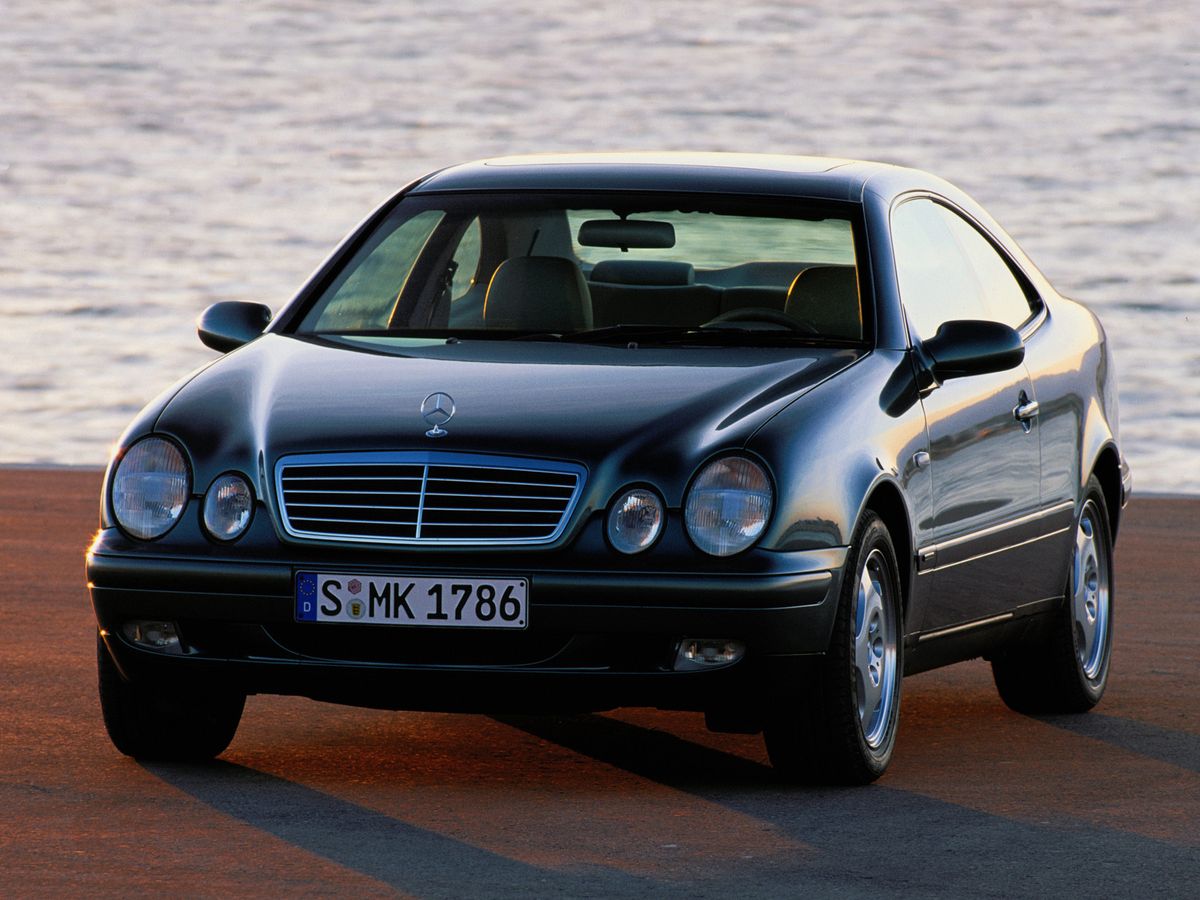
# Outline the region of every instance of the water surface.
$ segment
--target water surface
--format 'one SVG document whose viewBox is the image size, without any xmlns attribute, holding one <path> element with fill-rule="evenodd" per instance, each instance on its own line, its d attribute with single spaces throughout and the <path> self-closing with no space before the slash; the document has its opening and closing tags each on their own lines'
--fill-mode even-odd
<svg viewBox="0 0 1200 900">
<path fill-rule="evenodd" d="M 4 6 L 0 56 L 0 461 L 100 464 L 129 417 L 164 386 L 214 356 L 194 338 L 194 317 L 216 299 L 256 300 L 279 309 L 346 230 L 405 181 L 437 166 L 481 156 L 542 150 L 689 149 L 820 154 L 877 159 L 931 169 L 972 193 L 1010 230 L 1061 291 L 1089 303 L 1102 316 L 1116 350 L 1122 395 L 1123 441 L 1140 489 L 1200 493 L 1200 312 L 1196 218 L 1200 205 L 1200 19 L 1193 2 L 894 2 L 742 3 L 679 2 L 579 4 L 555 0 L 496 3 L 180 3 L 17 0 Z"/>
</svg>

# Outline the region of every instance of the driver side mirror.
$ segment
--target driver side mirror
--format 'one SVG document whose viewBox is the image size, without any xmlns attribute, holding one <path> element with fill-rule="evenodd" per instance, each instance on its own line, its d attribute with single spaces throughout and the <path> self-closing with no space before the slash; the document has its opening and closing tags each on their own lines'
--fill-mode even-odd
<svg viewBox="0 0 1200 900">
<path fill-rule="evenodd" d="M 998 322 L 979 320 L 956 320 L 943 323 L 933 337 L 923 342 L 922 348 L 928 357 L 934 378 L 940 383 L 948 379 L 1008 370 L 1017 366 L 1023 361 L 1025 348 L 1019 333 L 1010 326 Z"/>
<path fill-rule="evenodd" d="M 197 328 L 200 339 L 205 345 L 220 352 L 226 352 L 247 343 L 262 334 L 272 317 L 271 308 L 262 304 L 239 301 L 221 301 L 210 306 L 202 312 L 197 321 Z"/>
</svg>

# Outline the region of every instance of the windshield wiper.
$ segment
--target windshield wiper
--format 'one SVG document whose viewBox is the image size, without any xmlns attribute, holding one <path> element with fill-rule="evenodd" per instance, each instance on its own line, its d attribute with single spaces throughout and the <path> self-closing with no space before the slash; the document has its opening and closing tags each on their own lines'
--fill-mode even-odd
<svg viewBox="0 0 1200 900">
<path fill-rule="evenodd" d="M 604 343 L 627 340 L 641 343 L 654 344 L 758 345 L 830 343 L 842 344 L 846 342 L 828 338 L 820 335 L 782 329 L 751 329 L 728 325 L 671 326 L 640 324 L 618 324 L 603 327 L 570 332 L 550 332 L 516 335 L 511 340 L 528 340 L 555 341 L 567 343 Z"/>
<path fill-rule="evenodd" d="M 858 346 L 862 343 L 805 332 L 782 329 L 755 329 L 723 324 L 684 326 L 624 323 L 605 327 L 563 332 L 518 332 L 496 329 L 361 329 L 336 332 L 313 332 L 312 336 L 324 338 L 384 337 L 444 340 L 449 344 L 474 340 L 497 341 L 533 341 L 599 344 L 625 342 L 649 345 L 762 346 L 813 345 Z"/>
<path fill-rule="evenodd" d="M 376 329 L 350 329 L 330 331 L 299 332 L 303 334 L 323 338 L 353 338 L 370 337 L 393 338 L 408 338 L 430 340 L 443 340 L 449 343 L 454 343 L 464 340 L 504 340 L 512 338 L 512 332 L 480 328 L 468 329 L 454 329 L 450 328 L 426 329 L 392 328 Z"/>
<path fill-rule="evenodd" d="M 645 337 L 650 338 L 682 334 L 694 329 L 674 326 L 635 324 L 619 324 L 615 325 L 569 332 L 544 332 L 514 335 L 511 340 L 521 340 L 575 342 L 585 343 L 590 342 L 602 343 L 611 340 L 633 337 Z"/>
</svg>

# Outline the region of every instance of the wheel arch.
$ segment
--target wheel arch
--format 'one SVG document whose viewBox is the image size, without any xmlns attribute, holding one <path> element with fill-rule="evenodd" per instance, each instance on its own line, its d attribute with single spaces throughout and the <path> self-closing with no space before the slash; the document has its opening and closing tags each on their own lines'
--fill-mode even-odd
<svg viewBox="0 0 1200 900">
<path fill-rule="evenodd" d="M 908 510 L 899 487 L 890 480 L 882 479 L 872 486 L 863 504 L 862 512 L 870 511 L 876 514 L 888 529 L 896 552 L 902 596 L 902 609 L 906 619 L 911 595 L 912 564 L 914 557 L 912 532 Z"/>
<path fill-rule="evenodd" d="M 1089 471 L 1095 475 L 1101 486 L 1107 509 L 1111 533 L 1111 537 L 1115 542 L 1121 513 L 1122 483 L 1119 456 L 1115 446 L 1110 441 L 1101 448 Z"/>
</svg>

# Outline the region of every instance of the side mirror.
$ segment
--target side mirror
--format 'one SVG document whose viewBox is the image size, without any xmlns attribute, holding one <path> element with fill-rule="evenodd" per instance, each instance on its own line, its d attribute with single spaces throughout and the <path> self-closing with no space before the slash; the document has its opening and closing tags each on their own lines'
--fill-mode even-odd
<svg viewBox="0 0 1200 900">
<path fill-rule="evenodd" d="M 930 359 L 933 376 L 939 383 L 948 379 L 1007 370 L 1016 367 L 1023 361 L 1025 350 L 1022 339 L 1016 330 L 1002 323 L 979 320 L 956 320 L 943 323 L 933 337 L 923 342 L 922 348 Z"/>
<path fill-rule="evenodd" d="M 226 352 L 247 343 L 260 335 L 271 320 L 272 312 L 268 306 L 256 303 L 237 301 L 224 301 L 213 304 L 202 312 L 197 321 L 197 328 L 200 339 L 205 345 L 220 352 Z"/>
</svg>

